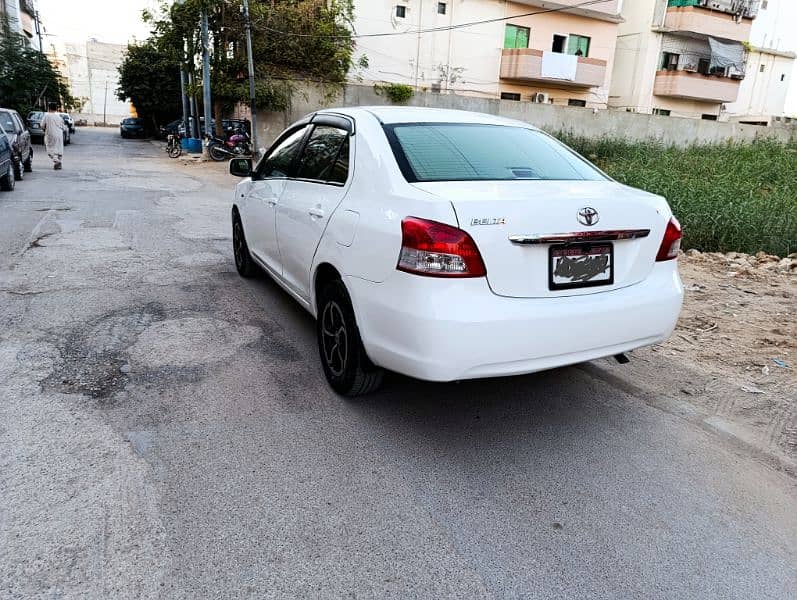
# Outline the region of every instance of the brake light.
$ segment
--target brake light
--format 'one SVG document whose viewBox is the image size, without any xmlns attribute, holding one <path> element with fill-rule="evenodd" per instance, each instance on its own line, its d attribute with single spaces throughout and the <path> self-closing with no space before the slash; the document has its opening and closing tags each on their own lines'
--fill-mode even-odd
<svg viewBox="0 0 797 600">
<path fill-rule="evenodd" d="M 458 228 L 441 223 L 408 216 L 402 222 L 402 246 L 397 269 L 405 272 L 428 276 L 443 277 L 482 277 L 487 275 L 483 260 L 475 243 L 468 233 Z"/>
<path fill-rule="evenodd" d="M 678 220 L 673 216 L 670 220 L 665 231 L 664 237 L 656 257 L 656 261 L 665 261 L 677 258 L 681 247 L 682 233 L 682 229 Z"/>
</svg>

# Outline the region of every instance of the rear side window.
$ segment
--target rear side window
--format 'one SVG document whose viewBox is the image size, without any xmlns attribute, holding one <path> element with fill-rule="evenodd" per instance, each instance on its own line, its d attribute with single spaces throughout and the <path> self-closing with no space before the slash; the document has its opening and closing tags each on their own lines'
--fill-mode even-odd
<svg viewBox="0 0 797 600">
<path fill-rule="evenodd" d="M 16 131 L 17 127 L 13 118 L 10 112 L 6 111 L 0 111 L 0 124 L 6 132 L 11 133 Z"/>
<path fill-rule="evenodd" d="M 541 132 L 521 127 L 483 124 L 451 123 L 412 123 L 384 126 L 397 161 L 405 177 L 410 182 L 440 181 L 499 180 L 605 180 L 606 176 L 555 139 Z"/>
<path fill-rule="evenodd" d="M 345 130 L 325 125 L 320 125 L 315 127 L 306 145 L 302 155 L 297 175 L 298 178 L 319 181 L 339 183 L 345 183 L 348 171 L 348 155 L 349 151 L 348 134 Z"/>
<path fill-rule="evenodd" d="M 259 170 L 259 175 L 264 178 L 282 178 L 289 177 L 291 167 L 300 149 L 307 127 L 305 126 L 295 131 L 289 135 L 278 144 L 263 162 L 262 166 Z"/>
</svg>

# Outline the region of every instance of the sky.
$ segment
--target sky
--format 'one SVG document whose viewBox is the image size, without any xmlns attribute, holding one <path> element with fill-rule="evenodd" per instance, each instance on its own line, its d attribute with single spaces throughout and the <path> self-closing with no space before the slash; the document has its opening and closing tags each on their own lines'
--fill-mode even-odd
<svg viewBox="0 0 797 600">
<path fill-rule="evenodd" d="M 103 42 L 125 44 L 133 38 L 142 39 L 147 37 L 150 28 L 141 21 L 141 11 L 146 8 L 156 8 L 157 0 L 36 0 L 38 10 L 47 33 L 55 35 L 63 42 L 78 42 L 93 38 Z"/>
</svg>

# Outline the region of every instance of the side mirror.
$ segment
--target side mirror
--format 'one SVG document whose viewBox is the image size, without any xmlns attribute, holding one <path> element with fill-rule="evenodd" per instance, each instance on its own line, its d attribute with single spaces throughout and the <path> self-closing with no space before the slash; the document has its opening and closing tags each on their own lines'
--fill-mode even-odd
<svg viewBox="0 0 797 600">
<path fill-rule="evenodd" d="M 252 173 L 252 163 L 251 159 L 243 158 L 234 158 L 229 161 L 229 171 L 231 175 L 238 177 L 249 177 Z"/>
</svg>

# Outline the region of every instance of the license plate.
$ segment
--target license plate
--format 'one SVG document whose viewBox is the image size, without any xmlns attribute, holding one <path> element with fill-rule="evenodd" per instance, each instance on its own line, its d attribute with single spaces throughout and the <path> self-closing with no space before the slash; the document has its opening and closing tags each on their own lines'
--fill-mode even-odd
<svg viewBox="0 0 797 600">
<path fill-rule="evenodd" d="M 569 289 L 604 285 L 612 285 L 614 281 L 614 275 L 613 244 L 576 244 L 551 246 L 549 250 L 549 289 L 554 290 Z"/>
</svg>

